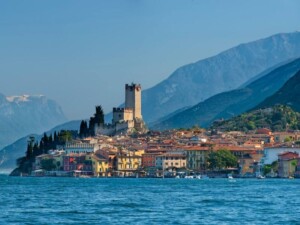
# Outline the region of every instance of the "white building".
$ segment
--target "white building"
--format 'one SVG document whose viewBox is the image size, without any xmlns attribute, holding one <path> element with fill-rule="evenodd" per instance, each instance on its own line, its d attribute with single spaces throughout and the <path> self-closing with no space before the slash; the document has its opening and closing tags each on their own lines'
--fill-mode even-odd
<svg viewBox="0 0 300 225">
<path fill-rule="evenodd" d="M 64 147 L 64 150 L 66 154 L 75 153 L 79 154 L 80 153 L 90 153 L 94 152 L 95 148 L 95 146 L 94 144 L 84 143 L 66 143 Z"/>
</svg>

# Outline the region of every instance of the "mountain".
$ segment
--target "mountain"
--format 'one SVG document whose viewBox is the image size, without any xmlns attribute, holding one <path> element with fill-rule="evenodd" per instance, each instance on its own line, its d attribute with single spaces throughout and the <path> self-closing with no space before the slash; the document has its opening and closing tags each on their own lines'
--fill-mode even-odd
<svg viewBox="0 0 300 225">
<path fill-rule="evenodd" d="M 55 101 L 48 99 L 44 96 L 31 96 L 27 95 L 19 96 L 9 96 L 7 97 L 0 93 L 0 148 L 4 147 L 5 145 L 9 144 L 18 139 L 30 133 L 40 133 L 66 121 L 66 118 L 61 108 Z"/>
<path fill-rule="evenodd" d="M 294 111 L 300 112 L 300 97 L 299 99 L 300 93 L 300 70 L 299 70 L 296 75 L 295 75 L 286 82 L 283 87 L 274 94 L 266 99 L 255 108 L 262 108 L 269 107 L 273 106 L 277 104 L 287 105 L 291 107 Z"/>
<path fill-rule="evenodd" d="M 276 69 L 297 59 L 298 58 L 292 58 L 294 59 L 290 59 L 282 62 L 265 70 L 261 73 L 260 73 L 243 84 L 238 88 L 244 88 L 253 82 L 259 79 Z"/>
<path fill-rule="evenodd" d="M 33 135 L 28 135 L 21 138 L 12 144 L 7 146 L 1 150 L 0 151 L 0 169 L 1 171 L 6 170 L 11 170 L 15 168 L 16 166 L 16 160 L 21 157 L 25 155 L 26 150 L 27 146 L 27 140 L 28 142 L 30 136 L 34 136 L 35 140 L 39 140 L 43 136 L 41 135 L 31 134 Z M 47 135 L 52 134 L 56 131 L 57 132 L 61 130 L 78 130 L 80 126 L 81 121 L 71 121 L 60 125 L 55 127 L 47 132 L 46 131 Z"/>
<path fill-rule="evenodd" d="M 273 95 L 277 91 L 283 86 L 285 82 L 296 74 L 300 68 L 300 58 L 295 60 L 274 70 L 243 88 L 238 89 L 231 91 L 218 94 L 182 112 L 175 115 L 164 121 L 153 126 L 152 129 L 165 129 L 185 127 L 190 127 L 194 125 L 199 125 L 203 127 L 207 127 L 215 120 L 223 118 L 230 118 L 251 109 L 260 103 L 269 96 Z"/>
<path fill-rule="evenodd" d="M 212 57 L 181 67 L 173 73 L 165 80 L 153 87 L 142 92 L 142 100 L 143 118 L 147 123 L 156 121 L 156 120 L 184 107 L 194 105 L 209 98 L 210 97 L 219 93 L 235 89 L 241 86 L 241 85 L 265 70 L 289 59 L 300 57 L 300 32 L 278 34 L 273 36 L 237 46 Z"/>
<path fill-rule="evenodd" d="M 216 121 L 210 129 L 216 130 L 227 131 L 244 131 L 255 130 L 259 128 L 270 128 L 273 132 L 280 131 L 285 131 L 290 128 L 291 129 L 296 130 L 300 129 L 300 113 L 293 111 L 290 107 L 282 105 L 278 105 L 266 108 L 254 110 L 232 118 L 228 120 L 220 121 Z"/>
</svg>

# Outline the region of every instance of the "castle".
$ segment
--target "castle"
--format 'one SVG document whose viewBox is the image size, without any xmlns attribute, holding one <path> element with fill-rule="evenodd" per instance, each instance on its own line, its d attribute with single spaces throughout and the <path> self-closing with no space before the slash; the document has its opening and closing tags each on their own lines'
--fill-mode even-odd
<svg viewBox="0 0 300 225">
<path fill-rule="evenodd" d="M 125 108 L 113 108 L 113 116 L 111 124 L 107 124 L 101 123 L 96 125 L 94 129 L 95 129 L 95 134 L 109 135 L 113 135 L 121 133 L 132 133 L 135 131 L 142 133 L 146 132 L 146 127 L 144 122 L 142 118 L 141 108 L 141 85 L 132 83 L 131 85 L 125 84 Z"/>
</svg>

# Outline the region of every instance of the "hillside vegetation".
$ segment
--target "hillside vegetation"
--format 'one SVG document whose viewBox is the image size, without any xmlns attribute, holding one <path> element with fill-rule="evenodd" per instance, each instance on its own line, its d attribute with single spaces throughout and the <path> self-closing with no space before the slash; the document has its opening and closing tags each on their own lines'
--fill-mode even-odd
<svg viewBox="0 0 300 225">
<path fill-rule="evenodd" d="M 249 112 L 233 118 L 229 120 L 225 120 L 221 121 L 221 120 L 214 122 L 211 128 L 224 131 L 232 131 L 236 130 L 241 131 L 245 131 L 245 132 L 253 130 L 260 128 L 269 128 L 273 131 L 284 131 L 290 129 L 296 130 L 300 129 L 300 113 L 294 111 L 288 106 L 280 105 L 276 105 L 269 108 L 260 109 Z"/>
</svg>

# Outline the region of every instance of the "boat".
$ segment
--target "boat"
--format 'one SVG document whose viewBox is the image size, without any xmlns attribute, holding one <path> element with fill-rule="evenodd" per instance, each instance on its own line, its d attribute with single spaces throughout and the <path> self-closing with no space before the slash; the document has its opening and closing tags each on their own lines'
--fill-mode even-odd
<svg viewBox="0 0 300 225">
<path fill-rule="evenodd" d="M 233 178 L 232 174 L 228 174 L 227 177 L 228 175 L 228 181 L 231 182 L 236 182 L 236 179 Z"/>
<path fill-rule="evenodd" d="M 260 174 L 255 178 L 260 179 L 265 179 L 265 176 L 263 176 Z"/>
</svg>

